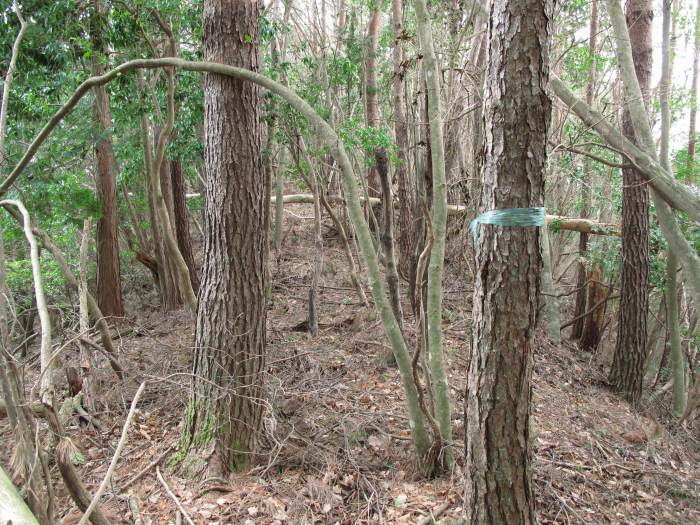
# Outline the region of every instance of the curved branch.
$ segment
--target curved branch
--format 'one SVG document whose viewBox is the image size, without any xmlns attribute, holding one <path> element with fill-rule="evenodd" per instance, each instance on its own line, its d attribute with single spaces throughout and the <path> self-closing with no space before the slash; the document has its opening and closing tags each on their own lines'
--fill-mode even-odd
<svg viewBox="0 0 700 525">
<path fill-rule="evenodd" d="M 4 80 L 2 98 L 0 101 L 0 166 L 2 166 L 4 159 L 4 145 L 6 133 L 6 124 L 7 120 L 10 90 L 13 78 L 20 47 L 27 25 L 21 13 L 18 3 L 14 1 L 13 9 L 20 23 L 20 30 L 13 44 L 11 59 Z"/>
<path fill-rule="evenodd" d="M 37 308 L 39 314 L 41 329 L 41 343 L 40 350 L 41 372 L 41 402 L 53 406 L 53 385 L 51 357 L 51 325 L 48 308 L 45 297 L 42 283 L 39 253 L 39 246 L 33 233 L 30 217 L 24 205 L 18 200 L 0 200 L 0 206 L 14 205 L 21 212 L 23 219 L 23 227 L 24 233 L 30 245 L 30 254 Z"/>
<path fill-rule="evenodd" d="M 356 178 L 349 158 L 338 136 L 329 124 L 305 101 L 288 88 L 264 76 L 242 68 L 210 62 L 195 62 L 169 57 L 157 59 L 139 59 L 126 62 L 102 75 L 89 78 L 80 85 L 69 99 L 53 116 L 31 143 L 23 157 L 0 187 L 0 196 L 8 191 L 58 124 L 72 111 L 81 99 L 92 87 L 106 84 L 121 75 L 137 69 L 153 69 L 173 66 L 186 70 L 224 75 L 253 82 L 281 97 L 293 108 L 305 117 L 319 137 L 327 146 L 340 167 L 346 199 L 348 214 L 355 229 L 362 254 L 366 264 L 371 291 L 397 362 L 406 394 L 406 400 L 414 444 L 418 457 L 422 458 L 429 450 L 430 440 L 419 404 L 417 389 L 412 377 L 411 358 L 403 336 L 386 295 L 386 291 L 380 274 L 379 263 L 368 226 L 365 220 L 356 185 Z"/>
</svg>

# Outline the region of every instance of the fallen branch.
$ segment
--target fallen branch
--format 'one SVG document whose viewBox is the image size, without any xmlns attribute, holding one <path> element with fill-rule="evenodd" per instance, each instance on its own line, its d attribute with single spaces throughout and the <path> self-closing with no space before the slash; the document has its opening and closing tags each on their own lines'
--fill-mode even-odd
<svg viewBox="0 0 700 525">
<path fill-rule="evenodd" d="M 126 441 L 129 427 L 133 419 L 138 401 L 146 386 L 146 381 L 143 381 L 133 398 L 128 415 L 123 427 L 121 436 L 107 472 L 102 482 L 97 491 L 94 495 L 90 504 L 82 517 L 77 525 L 85 525 L 94 509 L 98 505 L 99 499 L 104 492 L 111 478 Z"/>
<path fill-rule="evenodd" d="M 620 227 L 615 224 L 598 222 L 590 219 L 574 218 L 555 215 L 547 215 L 546 219 L 549 224 L 551 229 L 555 231 L 561 230 L 572 231 L 596 235 L 616 236 L 620 236 Z M 290 194 L 283 197 L 283 204 L 293 204 L 297 203 L 306 204 L 313 204 L 314 198 L 312 194 Z M 458 215 L 466 212 L 466 207 L 462 205 L 456 205 L 454 204 L 447 207 L 448 215 Z M 344 199 L 339 196 L 326 196 L 328 202 L 333 203 L 344 204 Z M 377 206 L 381 204 L 381 198 L 370 198 L 369 201 L 372 206 Z M 276 204 L 276 199 L 274 195 L 271 198 L 271 205 Z M 398 208 L 399 202 L 394 200 L 394 206 Z M 189 194 L 189 196 L 196 196 L 200 194 Z M 364 202 L 364 198 L 360 197 L 361 202 Z"/>
<path fill-rule="evenodd" d="M 153 461 L 131 478 L 122 486 L 120 490 L 123 491 L 127 490 L 127 489 L 151 470 L 151 469 L 160 464 L 160 463 L 175 447 L 171 445 L 159 456 Z"/>
<path fill-rule="evenodd" d="M 591 308 L 587 311 L 571 320 L 560 327 L 560 331 L 574 324 L 578 320 L 590 314 L 607 302 L 609 300 L 620 298 L 620 295 L 615 295 L 613 296 L 607 296 L 596 304 Z"/>
<path fill-rule="evenodd" d="M 158 481 L 160 482 L 167 494 L 175 504 L 186 521 L 191 525 L 195 525 L 194 523 L 185 510 L 178 499 L 168 486 L 161 474 L 159 467 L 156 467 L 156 473 Z"/>
<path fill-rule="evenodd" d="M 448 500 L 439 506 L 429 512 L 429 514 L 420 519 L 415 525 L 428 525 L 434 523 L 436 523 L 438 518 L 450 507 L 451 501 Z"/>
</svg>

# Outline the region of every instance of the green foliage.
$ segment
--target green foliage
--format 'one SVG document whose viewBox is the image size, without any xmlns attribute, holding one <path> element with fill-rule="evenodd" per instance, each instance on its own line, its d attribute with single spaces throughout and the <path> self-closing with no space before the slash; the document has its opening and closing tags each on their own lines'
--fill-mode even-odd
<svg viewBox="0 0 700 525">
<path fill-rule="evenodd" d="M 30 307 L 33 301 L 34 293 L 34 284 L 31 263 L 30 259 L 6 260 L 6 280 L 7 286 L 13 296 L 15 303 L 20 311 Z M 42 282 L 45 294 L 49 300 L 54 300 L 61 295 L 65 289 L 65 281 L 59 266 L 54 260 L 47 255 L 41 258 L 41 270 Z"/>
<path fill-rule="evenodd" d="M 338 128 L 338 134 L 348 150 L 360 150 L 365 153 L 368 165 L 374 164 L 374 151 L 378 148 L 384 148 L 387 152 L 391 162 L 398 162 L 397 149 L 393 142 L 390 130 L 385 127 L 369 127 L 364 125 L 364 120 L 360 117 L 354 117 L 343 122 Z"/>
</svg>

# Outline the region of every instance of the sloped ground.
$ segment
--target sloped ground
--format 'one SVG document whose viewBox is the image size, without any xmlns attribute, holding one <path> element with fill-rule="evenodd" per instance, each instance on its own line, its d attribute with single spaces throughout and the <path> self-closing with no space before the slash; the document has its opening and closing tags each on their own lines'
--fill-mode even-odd
<svg viewBox="0 0 700 525">
<path fill-rule="evenodd" d="M 150 380 L 111 485 L 102 504 L 115 523 L 135 523 L 134 509 L 138 507 L 142 523 L 175 523 L 175 506 L 156 477 L 153 463 L 162 457 L 160 466 L 167 483 L 196 523 L 270 524 L 333 523 L 432 523 L 431 512 L 444 524 L 460 523 L 462 497 L 463 389 L 468 357 L 470 289 L 464 276 L 449 275 L 446 281 L 444 328 L 454 405 L 455 439 L 459 465 L 450 476 L 428 481 L 415 477 L 398 372 L 386 364 L 387 350 L 380 323 L 371 312 L 359 306 L 346 274 L 342 252 L 332 236 L 328 236 L 320 299 L 321 334 L 312 340 L 298 327 L 305 319 L 311 268 L 310 207 L 296 206 L 287 217 L 285 247 L 272 269 L 274 302 L 270 307 L 267 391 L 268 407 L 264 420 L 264 451 L 255 470 L 223 479 L 189 481 L 181 478 L 177 468 L 165 468 L 179 437 L 189 383 L 192 324 L 185 312 L 161 314 L 147 288 L 130 295 L 132 317 L 122 328 L 122 360 L 129 370 L 127 384 L 119 386 L 106 370 L 101 374 L 104 411 L 98 415 L 101 431 L 72 422 L 71 435 L 88 460 L 79 469 L 87 486 L 94 492 L 107 470 L 132 396 L 141 381 Z M 539 336 L 534 365 L 533 422 L 535 437 L 534 479 L 540 523 L 700 523 L 699 437 L 696 429 L 664 427 L 649 416 L 642 416 L 606 390 L 598 364 L 572 347 L 553 347 Z M 76 523 L 81 516 L 61 490 L 61 523 Z M 653 409 L 658 420 L 663 420 L 664 402 Z M 3 443 L 9 443 L 9 429 L 2 425 Z M 406 331 L 412 337 L 412 318 L 407 314 Z M 11 447 L 3 447 L 3 462 Z"/>
</svg>

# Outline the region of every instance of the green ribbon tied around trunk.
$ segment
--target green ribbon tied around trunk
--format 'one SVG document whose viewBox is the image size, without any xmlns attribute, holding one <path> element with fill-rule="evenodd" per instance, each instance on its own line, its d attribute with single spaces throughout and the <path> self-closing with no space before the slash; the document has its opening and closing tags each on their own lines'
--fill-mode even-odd
<svg viewBox="0 0 700 525">
<path fill-rule="evenodd" d="M 533 207 L 531 208 L 512 208 L 492 210 L 483 213 L 477 216 L 470 224 L 474 243 L 476 242 L 479 224 L 485 224 L 515 227 L 541 227 L 545 225 L 545 211 L 544 207 Z"/>
</svg>

